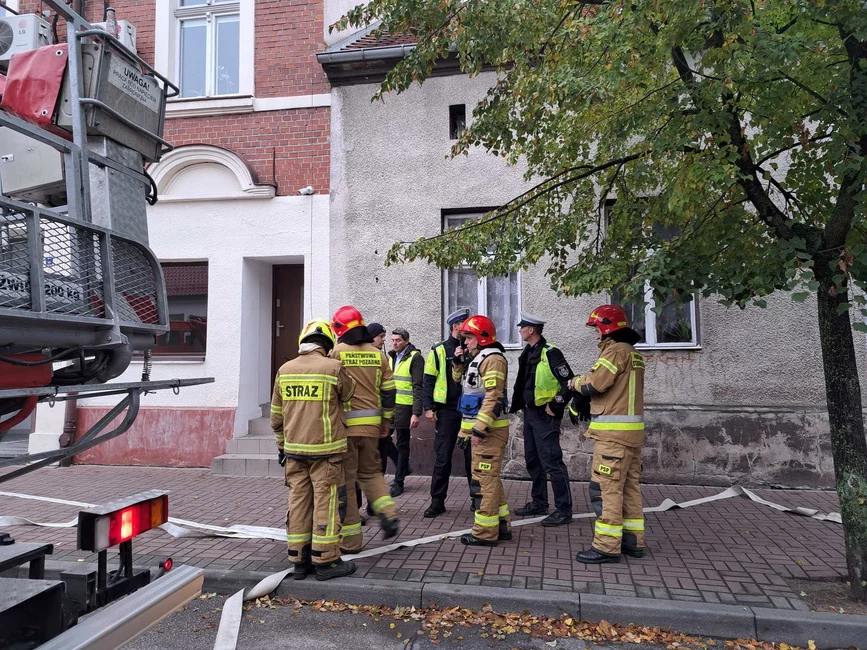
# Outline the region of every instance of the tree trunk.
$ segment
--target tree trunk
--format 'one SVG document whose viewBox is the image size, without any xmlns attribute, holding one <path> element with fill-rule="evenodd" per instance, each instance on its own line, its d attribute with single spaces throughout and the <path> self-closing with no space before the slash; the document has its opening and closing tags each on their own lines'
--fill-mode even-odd
<svg viewBox="0 0 867 650">
<path fill-rule="evenodd" d="M 833 272 L 828 266 L 836 260 L 829 255 L 817 255 L 813 271 L 820 284 L 817 294 L 818 302 L 818 316 L 836 486 L 840 505 L 846 548 L 847 561 L 853 598 L 867 602 L 867 441 L 865 435 L 860 388 L 852 330 L 848 310 L 838 315 L 838 305 L 848 302 L 848 294 L 842 293 L 834 294 Z"/>
</svg>

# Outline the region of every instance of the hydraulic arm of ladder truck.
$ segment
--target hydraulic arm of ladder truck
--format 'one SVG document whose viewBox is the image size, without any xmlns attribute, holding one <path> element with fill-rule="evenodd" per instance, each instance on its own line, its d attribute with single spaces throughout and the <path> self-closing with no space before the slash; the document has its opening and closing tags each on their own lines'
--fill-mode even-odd
<svg viewBox="0 0 867 650">
<path fill-rule="evenodd" d="M 158 338 L 169 330 L 163 273 L 148 244 L 146 205 L 156 202 L 156 189 L 144 166 L 157 161 L 172 146 L 162 138 L 166 99 L 179 93 L 175 86 L 135 53 L 135 30 L 108 10 L 108 21 L 97 26 L 87 23 L 64 3 L 53 0 L 46 3 L 66 25 L 66 42 L 54 43 L 48 21 L 40 14 L 0 17 L 0 435 L 30 415 L 40 399 L 50 399 L 72 386 L 101 384 L 122 375 L 136 354 L 145 358 L 143 381 L 149 379 L 149 355 Z"/>
<path fill-rule="evenodd" d="M 14 458 L 0 458 L 0 483 L 74 455 L 126 432 L 136 419 L 142 395 L 155 390 L 209 383 L 212 379 L 150 380 L 150 354 L 158 339 L 169 331 L 165 283 L 159 262 L 148 246 L 147 205 L 157 202 L 156 187 L 145 168 L 172 148 L 163 137 L 166 98 L 179 94 L 178 88 L 135 53 L 135 27 L 106 9 L 103 23 L 90 24 L 61 0 L 44 0 L 45 14 L 19 15 L 0 2 L 0 98 L 0 436 L 28 417 L 39 402 L 115 395 L 123 397 L 101 420 L 61 448 Z M 204 571 L 193 567 L 173 567 L 168 557 L 152 583 L 150 568 L 133 568 L 132 539 L 168 521 L 168 495 L 154 489 L 80 511 L 78 519 L 78 549 L 97 553 L 97 565 L 60 573 L 60 580 L 45 580 L 45 555 L 52 553 L 52 544 L 17 543 L 6 533 L 0 533 L 0 574 L 29 562 L 29 579 L 0 577 L 0 647 L 117 648 L 200 593 Z M 125 373 L 136 354 L 144 360 L 141 381 L 108 383 Z M 106 552 L 118 548 L 119 568 L 110 572 Z M 104 607 L 79 625 L 77 617 Z"/>
</svg>

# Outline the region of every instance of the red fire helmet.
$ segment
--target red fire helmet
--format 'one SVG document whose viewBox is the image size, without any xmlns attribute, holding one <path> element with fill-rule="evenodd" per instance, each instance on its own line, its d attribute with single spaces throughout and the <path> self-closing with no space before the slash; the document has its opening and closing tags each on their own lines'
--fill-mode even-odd
<svg viewBox="0 0 867 650">
<path fill-rule="evenodd" d="M 620 329 L 628 327 L 628 323 L 626 315 L 621 307 L 614 305 L 607 304 L 598 307 L 591 312 L 586 324 L 589 327 L 597 327 L 603 336 Z"/>
<path fill-rule="evenodd" d="M 480 315 L 472 315 L 461 326 L 460 332 L 472 334 L 476 337 L 480 346 L 485 346 L 490 344 L 496 342 L 496 328 L 493 322 L 487 317 Z"/>
</svg>

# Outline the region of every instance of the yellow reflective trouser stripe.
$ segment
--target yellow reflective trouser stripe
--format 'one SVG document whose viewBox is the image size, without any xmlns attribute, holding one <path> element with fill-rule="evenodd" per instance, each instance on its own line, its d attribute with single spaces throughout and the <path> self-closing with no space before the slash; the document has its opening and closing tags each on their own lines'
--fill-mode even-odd
<svg viewBox="0 0 867 650">
<path fill-rule="evenodd" d="M 623 519 L 623 529 L 627 531 L 644 531 L 644 519 Z"/>
<path fill-rule="evenodd" d="M 362 529 L 360 521 L 358 524 L 345 525 L 342 527 L 340 537 L 347 537 L 362 534 Z"/>
<path fill-rule="evenodd" d="M 617 526 L 605 524 L 598 521 L 595 524 L 595 534 L 617 537 L 622 537 L 623 526 Z"/>
<path fill-rule="evenodd" d="M 630 372 L 628 386 L 628 415 L 635 415 L 636 381 L 636 374 L 634 370 Z"/>
<path fill-rule="evenodd" d="M 510 513 L 509 514 L 509 509 L 507 504 L 506 504 L 499 506 L 499 517 L 502 518 L 508 517 Z"/>
<path fill-rule="evenodd" d="M 333 544 L 338 543 L 340 539 L 340 535 L 336 535 L 324 536 L 312 535 L 312 542 L 315 544 Z"/>
<path fill-rule="evenodd" d="M 327 443 L 317 444 L 306 444 L 285 442 L 283 448 L 285 453 L 318 454 L 344 452 L 347 450 L 347 442 L 345 438 L 340 440 Z"/>
<path fill-rule="evenodd" d="M 601 366 L 606 368 L 608 370 L 613 374 L 617 375 L 617 368 L 615 364 L 604 358 L 599 358 L 596 363 L 595 367 Z"/>
<path fill-rule="evenodd" d="M 589 426 L 589 429 L 607 431 L 642 431 L 646 428 L 643 422 L 598 422 L 592 421 Z"/>
<path fill-rule="evenodd" d="M 287 534 L 287 543 L 292 544 L 305 543 L 311 541 L 312 535 L 309 531 L 308 533 L 292 534 Z"/>
<path fill-rule="evenodd" d="M 278 414 L 282 414 L 282 407 L 278 405 L 271 404 L 271 413 Z"/>
<path fill-rule="evenodd" d="M 375 500 L 371 506 L 374 513 L 378 514 L 386 507 L 395 505 L 394 500 L 390 496 L 386 495 Z"/>
<path fill-rule="evenodd" d="M 331 485 L 330 489 L 328 511 L 328 519 L 325 537 L 335 537 L 336 517 L 337 512 L 336 508 L 337 502 L 337 485 Z"/>
<path fill-rule="evenodd" d="M 482 515 L 477 511 L 475 514 L 475 523 L 481 526 L 486 527 L 494 527 L 499 525 L 499 515 L 490 516 Z"/>
</svg>

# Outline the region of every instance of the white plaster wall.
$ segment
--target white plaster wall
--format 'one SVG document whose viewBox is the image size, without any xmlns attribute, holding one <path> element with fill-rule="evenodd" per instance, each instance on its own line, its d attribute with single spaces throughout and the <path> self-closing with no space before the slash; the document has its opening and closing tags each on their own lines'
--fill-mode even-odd
<svg viewBox="0 0 867 650">
<path fill-rule="evenodd" d="M 385 268 L 385 253 L 395 240 L 412 240 L 441 233 L 441 209 L 502 205 L 528 188 L 521 172 L 478 150 L 454 160 L 445 159 L 452 143 L 448 137 L 448 105 L 466 103 L 468 116 L 495 78 L 490 72 L 471 79 L 464 76 L 435 77 L 399 96 L 389 95 L 384 102 L 369 102 L 377 87 L 372 84 L 333 88 L 332 95 L 332 257 L 336 262 L 331 275 L 331 307 L 352 303 L 361 309 L 367 320 L 381 321 L 386 328 L 407 327 L 415 344 L 423 350 L 441 338 L 441 272 L 423 262 Z M 648 382 L 646 396 L 648 403 L 682 405 L 742 405 L 763 406 L 824 405 L 824 385 L 814 299 L 802 305 L 792 302 L 788 295 L 777 294 L 768 299 L 768 308 L 727 309 L 711 299 L 699 301 L 701 351 L 648 351 Z M 583 326 L 591 309 L 608 300 L 604 295 L 560 300 L 550 288 L 542 267 L 523 272 L 522 309 L 547 318 L 546 336 L 562 348 L 576 372 L 586 372 L 598 352 L 593 334 Z M 865 337 L 855 336 L 864 388 Z M 518 354 L 510 354 L 513 377 Z"/>
<path fill-rule="evenodd" d="M 215 377 L 214 384 L 185 388 L 176 396 L 170 391 L 162 391 L 144 398 L 143 405 L 151 406 L 184 407 L 224 407 L 239 408 L 235 423 L 236 436 L 246 433 L 248 419 L 260 417 L 259 404 L 269 400 L 271 332 L 271 264 L 305 263 L 306 271 L 304 314 L 306 318 L 315 311 L 328 314 L 329 270 L 328 260 L 329 204 L 326 195 L 241 200 L 159 203 L 148 210 L 150 245 L 160 261 L 208 261 L 208 335 L 206 359 L 202 362 L 155 360 L 152 379 Z M 139 380 L 141 373 L 141 362 L 134 362 L 116 382 Z M 89 400 L 88 404 L 112 403 L 108 401 Z"/>
</svg>

